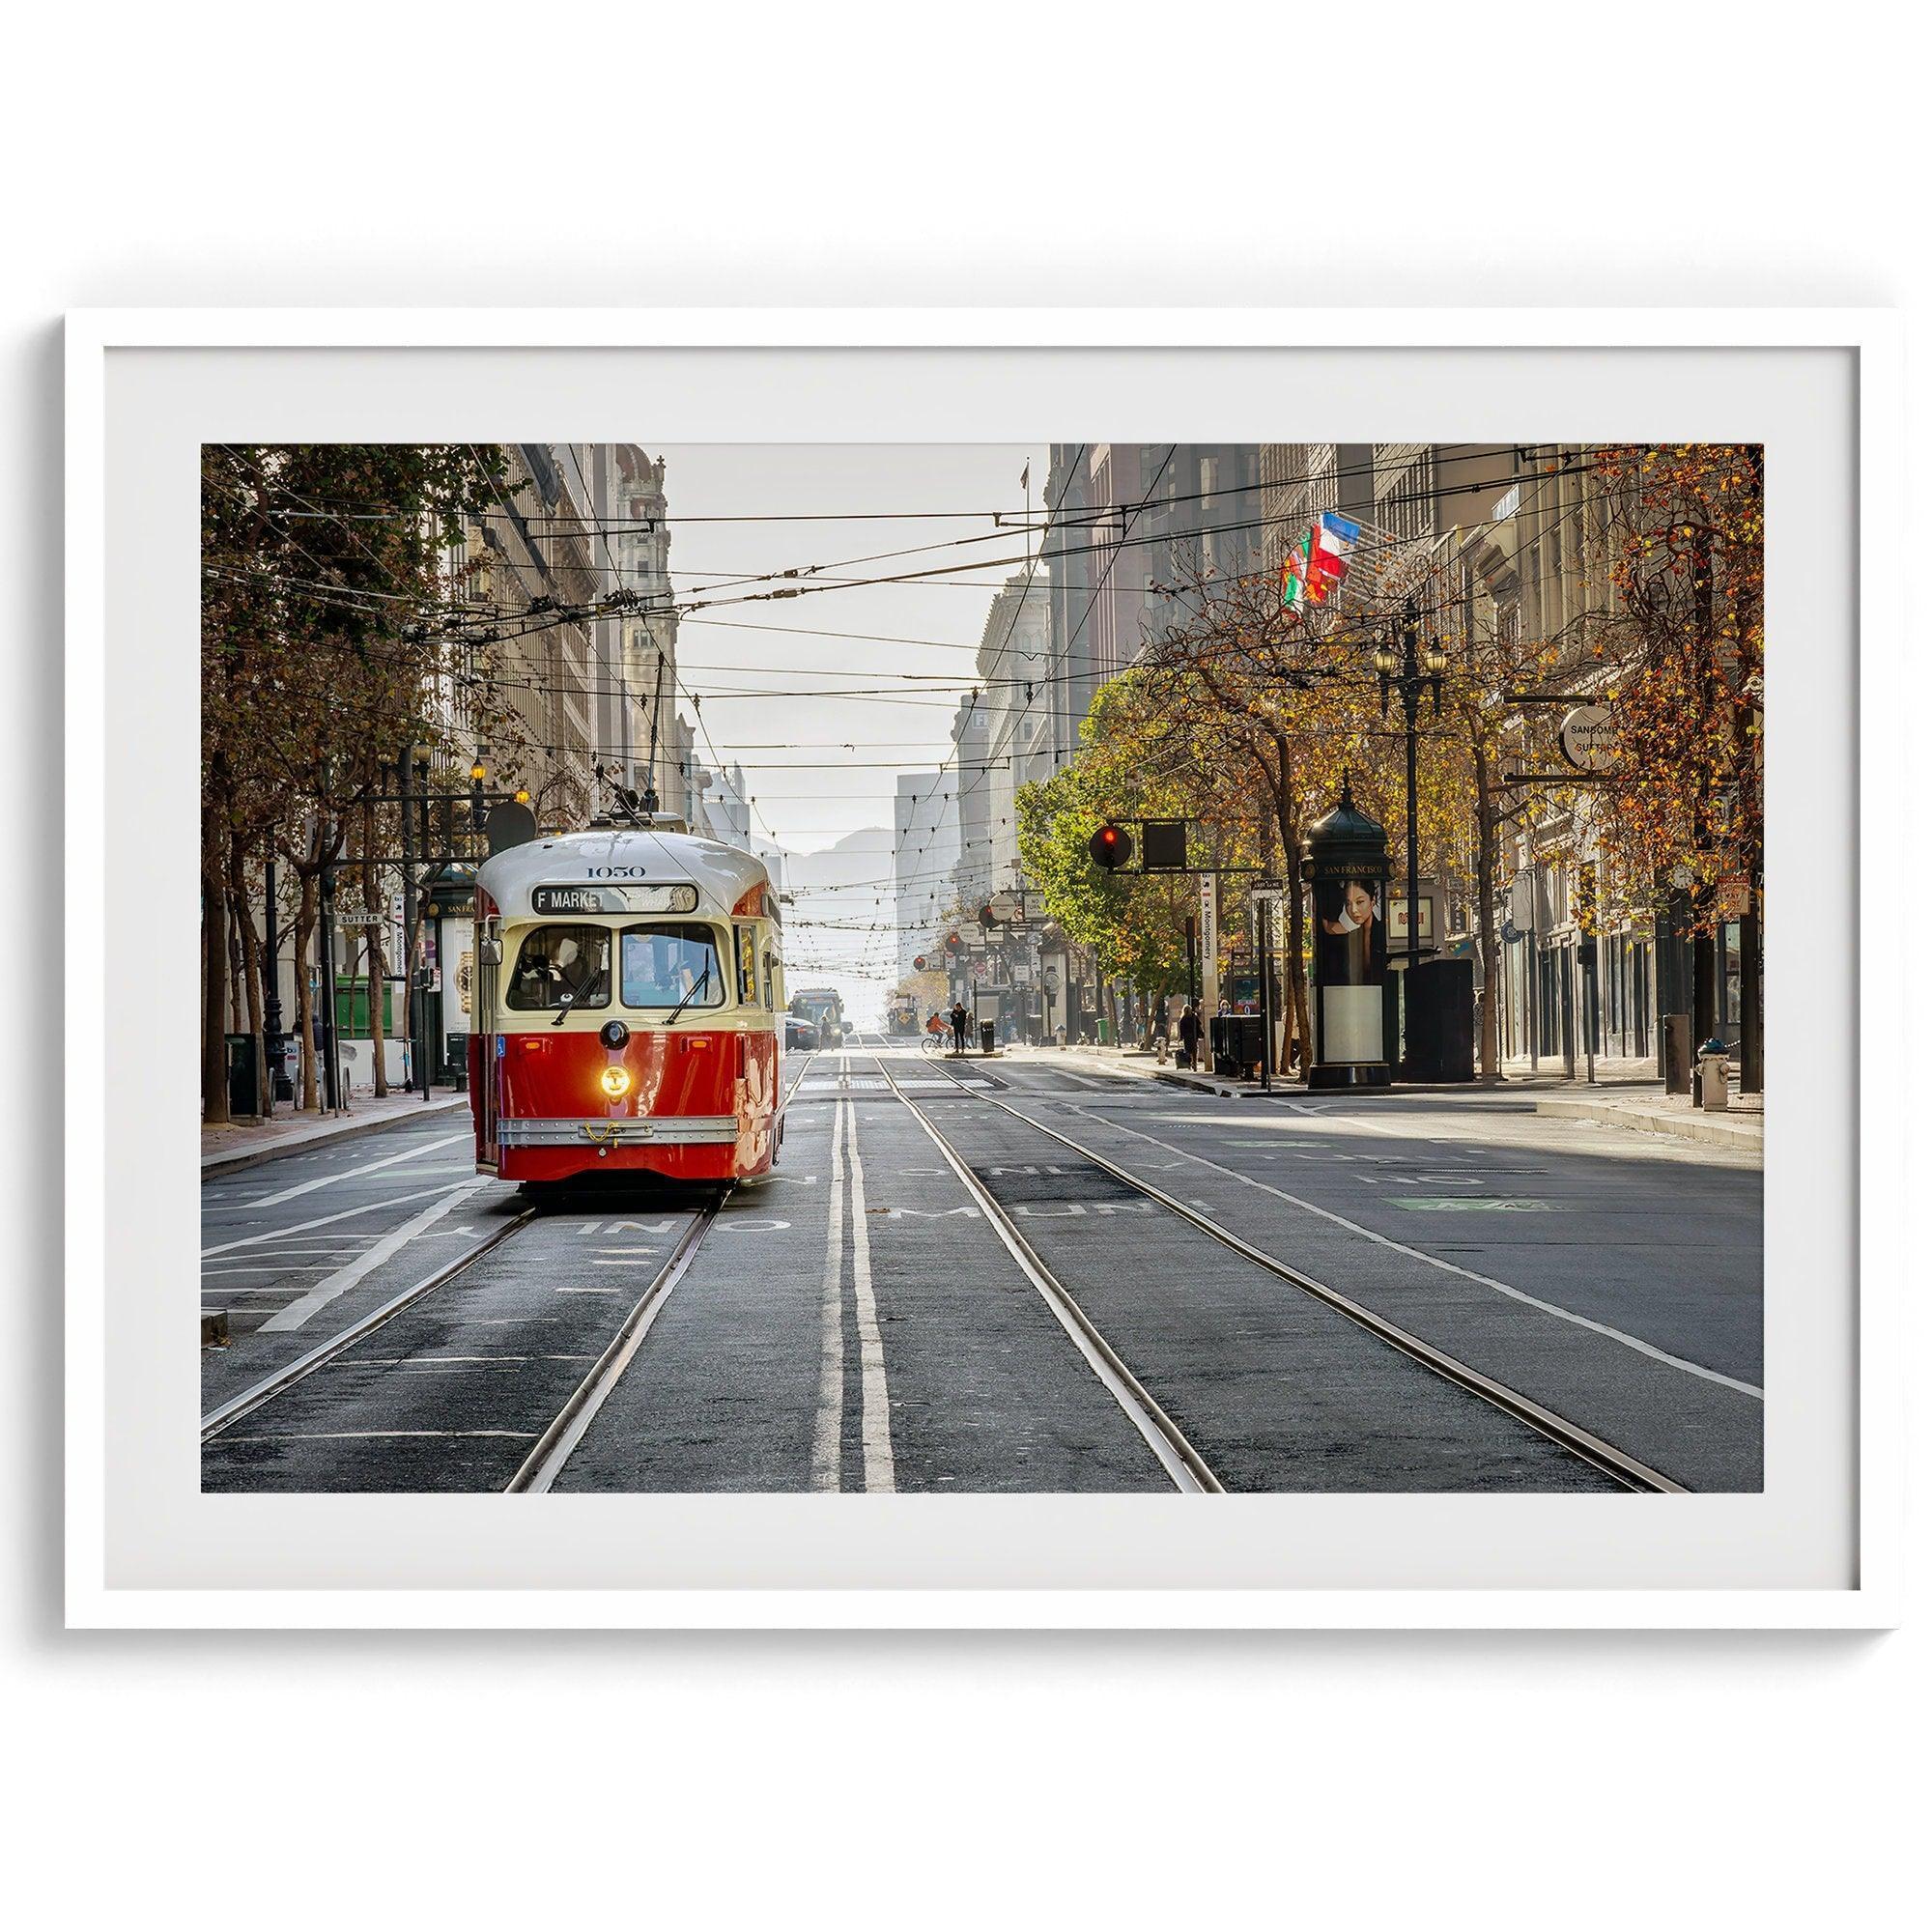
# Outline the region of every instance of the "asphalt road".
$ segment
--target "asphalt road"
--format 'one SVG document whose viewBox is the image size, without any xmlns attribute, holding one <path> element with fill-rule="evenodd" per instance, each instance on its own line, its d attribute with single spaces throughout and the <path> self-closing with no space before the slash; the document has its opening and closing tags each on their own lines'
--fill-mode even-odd
<svg viewBox="0 0 1932 1932">
<path fill-rule="evenodd" d="M 1752 1490 L 1762 1485 L 1761 1176 L 1741 1154 L 1545 1119 L 1504 1095 L 1225 1099 L 1038 1053 L 939 1065 L 874 1036 L 804 1067 L 777 1176 L 727 1196 L 668 1292 L 660 1271 L 709 1198 L 638 1190 L 541 1203 L 472 1175 L 464 1115 L 409 1123 L 211 1181 L 204 1188 L 204 1307 L 229 1311 L 235 1346 L 203 1351 L 205 1413 L 467 1256 L 488 1252 L 204 1445 L 204 1486 L 223 1490 L 501 1490 L 587 1378 L 597 1394 L 554 1487 L 582 1491 L 1171 1492 L 1174 1453 L 980 1207 L 963 1166 L 1122 1366 L 1229 1491 L 1574 1492 L 1616 1486 L 1551 1437 L 1439 1376 L 1082 1157 L 1084 1148 L 1173 1195 L 1242 1238 L 1692 1490 Z M 595 1366 L 643 1301 L 641 1337 L 618 1375 Z"/>
</svg>

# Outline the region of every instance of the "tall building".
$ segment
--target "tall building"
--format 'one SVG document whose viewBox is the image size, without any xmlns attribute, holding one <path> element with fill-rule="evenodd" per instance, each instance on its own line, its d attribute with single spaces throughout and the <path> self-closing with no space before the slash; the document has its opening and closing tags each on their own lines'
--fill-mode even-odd
<svg viewBox="0 0 1932 1932">
<path fill-rule="evenodd" d="M 494 783 L 527 785 L 539 824 L 547 830 L 582 825 L 593 807 L 593 664 L 590 621 L 582 615 L 600 594 L 600 579 L 592 564 L 593 521 L 585 489 L 573 490 L 556 445 L 506 444 L 507 469 L 495 505 L 482 515 L 472 536 L 469 560 L 469 594 L 495 611 L 500 634 L 476 651 L 474 694 L 479 753 Z"/>
<path fill-rule="evenodd" d="M 601 623 L 614 637 L 605 724 L 599 734 L 607 761 L 625 772 L 625 782 L 641 793 L 655 787 L 662 810 L 684 814 L 689 807 L 682 772 L 668 754 L 677 696 L 677 621 L 668 574 L 669 532 L 664 458 L 650 458 L 638 444 L 592 445 L 591 454 L 605 499 L 609 533 L 609 559 L 616 569 L 617 610 Z"/>
<path fill-rule="evenodd" d="M 899 977 L 912 972 L 914 957 L 937 952 L 941 917 L 950 909 L 953 894 L 952 872 L 958 856 L 958 822 L 954 769 L 949 766 L 898 774 L 894 817 L 894 903 Z"/>
<path fill-rule="evenodd" d="M 952 874 L 953 895 L 959 904 L 969 907 L 983 901 L 993 889 L 993 819 L 989 757 L 993 742 L 987 694 L 974 690 L 961 700 L 952 724 L 952 754 L 947 776 L 955 795 L 958 848 Z"/>
<path fill-rule="evenodd" d="M 1080 729 L 1099 687 L 1136 662 L 1147 643 L 1187 611 L 1193 584 L 1256 569 L 1262 556 L 1259 444 L 1052 444 L 1042 553 L 1048 587 L 1049 682 L 1053 693 L 1055 763 L 1065 763 L 1078 747 Z"/>
<path fill-rule="evenodd" d="M 578 826 L 608 804 L 611 781 L 645 790 L 655 770 L 662 810 L 680 812 L 688 806 L 678 761 L 668 754 L 675 742 L 677 616 L 670 600 L 665 466 L 635 444 L 510 444 L 503 486 L 471 531 L 468 549 L 469 597 L 497 613 L 499 638 L 477 648 L 469 713 L 493 782 L 527 784 L 541 825 L 548 829 Z"/>
<path fill-rule="evenodd" d="M 1020 572 L 1009 578 L 995 597 L 987 616 L 975 668 L 981 686 L 986 743 L 978 774 L 961 767 L 961 784 L 983 794 L 983 813 L 973 813 L 987 841 L 985 872 L 993 890 L 1013 886 L 1020 870 L 1015 798 L 1019 786 L 1052 776 L 1054 687 L 1048 680 L 1051 599 L 1040 574 Z M 968 799 L 962 809 L 962 823 L 978 800 Z"/>
<path fill-rule="evenodd" d="M 694 762 L 690 768 L 691 808 L 688 816 L 692 833 L 749 849 L 752 843 L 752 812 L 743 766 L 737 760 L 717 769 Z"/>
<path fill-rule="evenodd" d="M 1349 584 L 1366 608 L 1393 608 L 1380 583 L 1392 560 L 1425 561 L 1429 617 L 1466 663 L 1504 667 L 1537 645 L 1537 671 L 1522 681 L 1562 697 L 1554 703 L 1523 702 L 1512 727 L 1513 762 L 1540 771 L 1564 769 L 1553 743 L 1563 712 L 1612 675 L 1592 647 L 1619 613 L 1608 559 L 1609 501 L 1592 468 L 1589 445 L 1267 444 L 1260 453 L 1270 569 L 1321 510 L 1337 509 L 1365 526 Z M 1599 825 L 1600 798 L 1587 787 L 1524 785 L 1497 835 L 1501 984 L 1493 997 L 1502 1057 L 1579 1065 L 1586 1049 L 1633 1059 L 1660 1053 L 1656 1013 L 1688 1006 L 1692 970 L 1687 907 L 1671 905 L 1659 917 L 1656 881 L 1618 877 Z M 1719 923 L 1711 1029 L 1735 1043 L 1747 1022 L 1744 958 L 1755 938 L 1739 919 Z M 1446 866 L 1447 944 L 1479 953 L 1473 834 L 1461 861 Z"/>
</svg>

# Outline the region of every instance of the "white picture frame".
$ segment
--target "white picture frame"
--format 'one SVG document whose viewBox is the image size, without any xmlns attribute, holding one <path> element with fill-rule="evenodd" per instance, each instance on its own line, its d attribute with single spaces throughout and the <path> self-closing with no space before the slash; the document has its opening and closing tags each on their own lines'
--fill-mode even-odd
<svg viewBox="0 0 1932 1932">
<path fill-rule="evenodd" d="M 1378 351 L 1437 357 L 1638 356 L 1818 353 L 1846 358 L 1842 428 L 1855 449 L 1855 496 L 1832 530 L 1806 532 L 1813 568 L 1834 574 L 1850 623 L 1859 764 L 1830 775 L 1857 803 L 1845 823 L 1805 826 L 1773 809 L 1774 912 L 1798 913 L 1806 873 L 1857 871 L 1858 948 L 1840 966 L 1855 995 L 1826 1013 L 1807 1056 L 1790 995 L 1769 975 L 1770 1159 L 1826 1122 L 1832 1145 L 1804 1149 L 1821 1205 L 1845 1208 L 1851 1354 L 1796 1354 L 1768 1332 L 1770 1413 L 1785 1402 L 1831 1407 L 1852 1490 L 1807 1503 L 1836 1551 L 1829 1583 L 1567 1587 L 1560 1578 L 1484 1588 L 1441 1573 L 1429 1585 L 1257 1587 L 1207 1575 L 1161 1583 L 968 1586 L 885 1566 L 864 1583 L 767 1577 L 721 1585 L 556 1587 L 540 1555 L 518 1580 L 479 1580 L 457 1560 L 435 1581 L 361 1586 L 233 1575 L 212 1553 L 277 1533 L 342 1536 L 350 1504 L 370 1538 L 420 1533 L 428 1519 L 473 1525 L 480 1498 L 175 1497 L 220 1532 L 160 1541 L 180 1561 L 130 1560 L 124 1539 L 156 1499 L 126 1485 L 131 1458 L 176 1468 L 170 1423 L 135 1424 L 156 1388 L 180 1384 L 171 1355 L 128 1356 L 104 1200 L 138 1130 L 158 1212 L 189 1173 L 193 1077 L 138 1127 L 86 1103 L 67 1108 L 67 1619 L 78 1628 L 1883 1628 L 1898 1620 L 1903 1552 L 1903 1096 L 1890 1041 L 1855 1010 L 1876 1011 L 1894 964 L 1882 884 L 1904 876 L 1902 353 L 1895 318 L 1871 310 L 950 310 L 374 311 L 77 310 L 67 326 L 67 909 L 71 1097 L 107 1094 L 132 1039 L 179 1074 L 179 1054 L 156 1023 L 172 1011 L 165 947 L 155 947 L 156 1007 L 130 1015 L 117 975 L 137 936 L 193 917 L 158 828 L 187 830 L 193 787 L 136 733 L 144 676 L 165 677 L 195 571 L 192 474 L 128 509 L 110 453 L 129 430 L 118 372 L 162 355 L 213 382 L 203 434 L 272 440 L 298 420 L 360 437 L 434 440 L 438 384 L 397 381 L 383 359 L 412 358 L 412 373 L 529 361 L 560 372 L 535 393 L 491 390 L 497 419 L 560 435 L 598 434 L 596 390 L 571 373 L 621 355 L 727 355 L 781 441 L 842 419 L 877 435 L 867 367 L 1078 354 L 1146 412 L 1135 373 L 1189 356 L 1205 372 L 1244 355 L 1330 370 Z M 1774 641 L 1795 553 L 1774 508 L 1768 558 Z M 314 393 L 275 395 L 273 371 L 306 355 L 333 358 Z M 597 1536 L 609 1498 L 555 1499 L 559 1535 Z M 988 1498 L 939 1503 L 961 1538 L 1000 1533 Z M 1480 1537 L 1535 1535 L 1535 1510 L 1466 1516 Z M 150 558 L 151 625 L 115 576 L 136 553 Z M 809 394 L 782 394 L 785 357 L 820 357 L 825 381 Z M 154 823 L 142 827 L 118 809 L 128 771 L 143 772 Z M 778 1511 L 733 1511 L 731 1535 L 783 1534 Z M 851 1498 L 890 1553 L 900 1529 L 875 1499 Z M 1778 758 L 1783 664 L 1772 643 L 1771 764 Z M 367 358 L 368 385 L 345 396 L 336 379 L 344 351 Z M 1804 1483 L 1771 1438 L 1766 1489 Z M 1134 1520 L 1151 1538 L 1177 1534 L 1172 1501 Z M 1381 1499 L 1324 1498 L 1345 1548 L 1348 1515 Z M 153 842 L 153 866 L 128 863 L 131 838 Z M 1452 409 L 1426 433 L 1459 434 Z M 1274 1497 L 1196 1505 L 1240 1511 Z M 933 433 L 908 413 L 905 440 Z"/>
</svg>

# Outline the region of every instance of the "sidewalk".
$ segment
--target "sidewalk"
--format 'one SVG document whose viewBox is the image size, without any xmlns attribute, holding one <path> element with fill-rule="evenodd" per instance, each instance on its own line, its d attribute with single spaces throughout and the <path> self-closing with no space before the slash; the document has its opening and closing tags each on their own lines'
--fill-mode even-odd
<svg viewBox="0 0 1932 1932">
<path fill-rule="evenodd" d="M 1159 1081 L 1231 1098 L 1243 1092 L 1260 1092 L 1260 1085 L 1198 1071 L 1180 1069 L 1170 1062 L 1164 1065 L 1146 1049 L 1087 1045 L 1065 1048 L 1018 1045 L 1006 1049 L 1010 1055 L 1047 1066 L 1065 1065 L 1073 1068 Z"/>
<path fill-rule="evenodd" d="M 1584 1121 L 1639 1132 L 1667 1135 L 1761 1153 L 1764 1143 L 1763 1095 L 1731 1094 L 1727 1110 L 1706 1111 L 1694 1106 L 1690 1095 L 1666 1095 L 1655 1081 L 1646 1092 L 1603 1093 L 1577 1087 L 1560 1094 L 1538 1094 L 1535 1104 L 1538 1115 Z"/>
<path fill-rule="evenodd" d="M 403 1121 L 440 1114 L 468 1104 L 468 1094 L 432 1086 L 428 1099 L 417 1094 L 393 1094 L 380 1100 L 372 1097 L 357 1100 L 353 1111 L 334 1115 L 304 1114 L 283 1103 L 270 1120 L 202 1127 L 200 1171 L 204 1177 L 239 1170 L 326 1142 L 356 1136 Z"/>
<path fill-rule="evenodd" d="M 1543 1116 L 1589 1121 L 1633 1131 L 1666 1134 L 1751 1151 L 1763 1146 L 1763 1096 L 1731 1093 L 1729 1110 L 1710 1113 L 1694 1107 L 1687 1095 L 1666 1095 L 1648 1059 L 1598 1061 L 1596 1085 L 1565 1076 L 1561 1063 L 1544 1059 L 1533 1074 L 1526 1060 L 1505 1062 L 1500 1081 L 1446 1084 L 1398 1083 L 1386 1088 L 1336 1090 L 1333 1096 L 1359 1100 L 1417 1094 L 1521 1095 Z M 1044 1065 L 1057 1064 L 1159 1081 L 1224 1097 L 1265 1096 L 1259 1082 L 1165 1065 L 1147 1050 L 1088 1045 L 1074 1048 L 1022 1048 L 1018 1053 Z M 1309 1092 L 1299 1080 L 1275 1080 L 1272 1094 L 1299 1095 Z"/>
</svg>

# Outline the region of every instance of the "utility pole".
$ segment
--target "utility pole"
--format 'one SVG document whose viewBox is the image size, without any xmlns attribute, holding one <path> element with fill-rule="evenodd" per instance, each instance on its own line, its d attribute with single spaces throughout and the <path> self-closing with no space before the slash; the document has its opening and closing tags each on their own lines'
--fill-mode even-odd
<svg viewBox="0 0 1932 1932">
<path fill-rule="evenodd" d="M 411 813 L 413 745 L 407 742 L 397 761 L 403 906 L 404 1030 L 411 1068 L 411 1079 L 428 1098 L 427 1069 L 419 1058 L 415 1018 L 415 977 L 413 948 L 415 926 L 416 896 L 413 857 L 413 830 Z"/>
<path fill-rule="evenodd" d="M 282 1011 L 279 989 L 279 942 L 276 919 L 276 872 L 272 834 L 269 841 L 265 865 L 264 1050 L 269 1063 L 266 1090 L 268 1111 L 271 1116 L 275 1100 L 294 1100 L 294 1089 L 283 1072 Z"/>
<path fill-rule="evenodd" d="M 1710 876 L 1713 844 L 1711 779 L 1707 769 L 1698 776 L 1692 806 L 1693 834 L 1696 850 L 1696 874 L 1692 883 L 1694 921 L 1692 939 L 1692 1056 L 1717 1033 L 1719 1022 L 1719 965 L 1718 942 L 1722 913 Z M 1697 636 L 1699 706 L 1703 720 L 1711 718 L 1717 682 L 1712 553 L 1707 537 L 1693 539 L 1690 563 Z"/>
<path fill-rule="evenodd" d="M 1273 1070 L 1272 1009 L 1270 982 L 1272 971 L 1271 932 L 1275 900 L 1264 895 L 1254 901 L 1256 915 L 1259 974 L 1259 1009 L 1262 1022 L 1263 1047 L 1261 1086 L 1264 1093 L 1271 1092 Z"/>
<path fill-rule="evenodd" d="M 324 856 L 320 873 L 320 936 L 322 955 L 322 986 L 324 1020 L 324 1065 L 326 1105 L 332 1113 L 341 1109 L 335 967 L 334 880 L 334 825 L 325 811 L 321 823 Z"/>
</svg>

